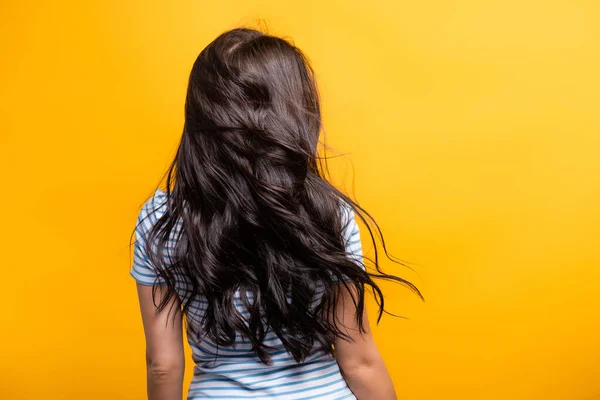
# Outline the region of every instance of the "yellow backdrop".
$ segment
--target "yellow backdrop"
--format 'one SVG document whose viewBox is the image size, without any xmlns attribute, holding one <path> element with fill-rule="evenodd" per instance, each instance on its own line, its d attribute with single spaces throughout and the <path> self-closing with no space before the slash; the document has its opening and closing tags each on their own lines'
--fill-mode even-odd
<svg viewBox="0 0 600 400">
<path fill-rule="evenodd" d="M 139 206 L 154 188 L 172 156 L 181 132 L 186 78 L 197 53 L 222 30 L 263 20 L 272 33 L 292 37 L 313 61 L 321 86 L 328 144 L 348 156 L 334 165 L 337 182 L 354 182 L 356 198 L 377 217 L 395 254 L 416 264 L 417 274 L 385 263 L 387 269 L 415 280 L 428 300 L 423 304 L 397 286 L 385 285 L 391 310 L 411 319 L 384 318 L 375 335 L 402 399 L 600 399 L 600 254 L 600 80 L 600 4 L 592 0 L 317 1 L 291 2 L 277 0 L 163 1 L 3 1 L 0 5 L 0 164 L 2 175 L 0 392 L 1 399 L 144 399 L 144 345 L 133 280 L 128 277 L 128 241 Z"/>
</svg>

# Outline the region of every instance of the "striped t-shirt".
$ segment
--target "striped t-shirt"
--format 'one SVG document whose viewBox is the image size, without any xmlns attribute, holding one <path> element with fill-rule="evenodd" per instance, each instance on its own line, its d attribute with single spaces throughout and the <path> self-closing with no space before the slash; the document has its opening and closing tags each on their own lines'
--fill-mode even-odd
<svg viewBox="0 0 600 400">
<path fill-rule="evenodd" d="M 252 350 L 250 342 L 238 335 L 233 347 L 218 346 L 206 337 L 200 343 L 188 336 L 195 364 L 194 375 L 188 394 L 188 400 L 205 399 L 284 399 L 288 400 L 315 399 L 329 400 L 356 399 L 343 378 L 335 358 L 316 347 L 303 363 L 297 363 L 287 351 L 278 337 L 269 330 L 264 343 L 272 348 L 268 350 L 273 365 L 265 366 Z M 153 197 L 146 202 L 139 215 L 134 250 L 134 259 L 131 274 L 137 282 L 146 285 L 152 285 L 158 280 L 145 249 L 145 240 L 151 228 L 164 213 L 166 208 L 166 194 L 158 190 Z M 354 212 L 345 206 L 342 210 L 346 248 L 349 257 L 360 260 L 362 253 L 359 230 L 354 218 Z M 205 299 L 200 298 L 191 300 L 189 317 L 199 321 L 206 309 L 207 303 Z M 179 224 L 171 234 L 174 239 L 167 245 L 166 252 L 172 251 L 181 225 Z M 177 292 L 181 298 L 185 298 L 188 288 L 184 282 L 177 282 Z M 247 313 L 238 293 L 235 297 L 236 306 L 243 315 Z M 165 263 L 170 258 L 165 253 Z"/>
</svg>

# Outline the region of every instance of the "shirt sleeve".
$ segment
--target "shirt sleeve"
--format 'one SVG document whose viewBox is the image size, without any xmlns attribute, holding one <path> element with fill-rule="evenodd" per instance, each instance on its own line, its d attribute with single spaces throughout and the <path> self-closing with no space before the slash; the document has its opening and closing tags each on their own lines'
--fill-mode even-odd
<svg viewBox="0 0 600 400">
<path fill-rule="evenodd" d="M 150 231 L 160 216 L 159 215 L 160 208 L 162 207 L 165 199 L 161 192 L 157 192 L 154 196 L 145 203 L 140 212 L 137 220 L 135 232 L 135 240 L 133 252 L 133 263 L 130 272 L 130 274 L 138 283 L 151 286 L 157 283 L 159 284 L 164 283 L 163 279 L 159 277 L 152 263 L 148 252 L 147 241 Z"/>
<path fill-rule="evenodd" d="M 349 205 L 344 205 L 343 210 L 343 216 L 342 220 L 344 225 L 343 232 L 346 254 L 347 252 L 348 257 L 364 269 L 362 246 L 359 227 L 355 219 L 355 214 L 353 209 Z"/>
</svg>

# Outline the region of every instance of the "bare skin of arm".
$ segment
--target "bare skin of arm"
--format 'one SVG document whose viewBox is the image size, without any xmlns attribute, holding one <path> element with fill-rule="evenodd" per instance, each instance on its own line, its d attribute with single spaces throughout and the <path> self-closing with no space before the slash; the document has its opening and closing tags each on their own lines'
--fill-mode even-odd
<svg viewBox="0 0 600 400">
<path fill-rule="evenodd" d="M 173 299 L 161 312 L 157 312 L 152 296 L 152 287 L 137 283 L 137 287 L 146 341 L 147 389 L 149 400 L 182 400 L 184 369 L 184 355 L 182 331 L 182 319 L 178 299 Z M 163 288 L 159 286 L 157 290 L 157 305 L 164 293 Z M 171 315 L 167 315 L 171 309 Z"/>
<path fill-rule="evenodd" d="M 349 336 L 351 340 L 336 339 L 334 346 L 337 361 L 348 385 L 358 400 L 397 400 L 392 381 L 371 334 L 366 309 L 363 314 L 363 326 L 368 331 L 361 333 L 355 317 L 356 307 L 353 302 L 351 292 L 340 284 L 340 296 L 336 312 L 336 325 Z M 354 287 L 349 289 L 353 291 Z"/>
</svg>

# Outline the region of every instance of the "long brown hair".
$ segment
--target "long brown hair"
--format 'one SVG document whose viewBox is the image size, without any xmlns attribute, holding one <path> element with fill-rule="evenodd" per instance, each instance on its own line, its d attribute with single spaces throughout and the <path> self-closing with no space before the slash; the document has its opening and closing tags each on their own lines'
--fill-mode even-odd
<svg viewBox="0 0 600 400">
<path fill-rule="evenodd" d="M 380 307 L 379 318 L 384 311 L 383 294 L 373 278 L 377 277 L 399 282 L 420 295 L 417 288 L 404 279 L 382 272 L 378 266 L 377 245 L 374 260 L 375 272 L 369 273 L 360 262 L 350 259 L 345 251 L 343 208 L 367 222 L 371 239 L 382 238 L 378 227 L 369 214 L 325 179 L 317 148 L 321 126 L 320 104 L 313 72 L 303 53 L 288 41 L 250 29 L 235 29 L 221 35 L 204 49 L 195 62 L 190 76 L 185 109 L 185 124 L 180 145 L 167 177 L 166 211 L 150 231 L 147 250 L 159 276 L 167 285 L 167 294 L 158 305 L 161 310 L 176 293 L 176 282 L 183 279 L 192 290 L 182 299 L 183 312 L 188 314 L 190 301 L 200 297 L 209 304 L 199 323 L 188 323 L 190 333 L 199 337 L 207 336 L 220 346 L 232 346 L 237 332 L 250 341 L 256 353 L 265 364 L 270 362 L 264 339 L 269 328 L 275 332 L 291 355 L 298 361 L 303 360 L 315 345 L 331 353 L 334 338 L 346 336 L 328 315 L 336 309 L 340 284 L 355 288 L 356 318 L 363 332 L 362 317 L 366 286 L 371 288 Z M 248 313 L 245 317 L 236 307 L 233 300 L 236 293 L 241 293 Z M 179 223 L 182 228 L 173 245 L 172 232 Z"/>
</svg>

